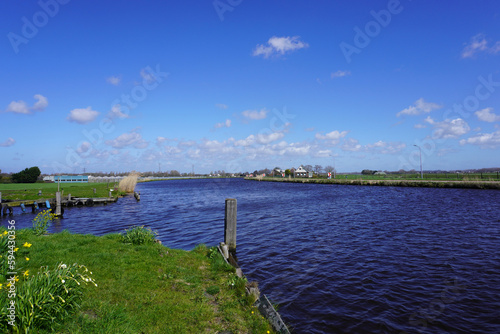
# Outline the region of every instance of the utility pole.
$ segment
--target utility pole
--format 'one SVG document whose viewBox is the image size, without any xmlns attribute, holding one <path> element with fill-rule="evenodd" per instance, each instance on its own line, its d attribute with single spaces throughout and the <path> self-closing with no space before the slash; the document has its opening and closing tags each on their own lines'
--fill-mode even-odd
<svg viewBox="0 0 500 334">
<path fill-rule="evenodd" d="M 414 145 L 414 146 L 418 147 L 420 152 L 420 169 L 421 179 L 423 179 L 423 175 L 422 160 L 422 154 L 420 146 L 419 146 L 415 144 Z"/>
</svg>

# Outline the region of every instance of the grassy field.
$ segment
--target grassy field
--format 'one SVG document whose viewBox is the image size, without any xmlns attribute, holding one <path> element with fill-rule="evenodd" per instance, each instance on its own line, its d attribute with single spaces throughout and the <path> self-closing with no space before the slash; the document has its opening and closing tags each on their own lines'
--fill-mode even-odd
<svg viewBox="0 0 500 334">
<path fill-rule="evenodd" d="M 33 331 L 40 333 L 216 333 L 224 331 L 235 333 L 273 333 L 269 323 L 261 317 L 256 308 L 248 305 L 249 301 L 242 292 L 246 282 L 236 277 L 233 267 L 227 265 L 219 254 L 203 245 L 199 245 L 192 252 L 171 249 L 155 243 L 140 245 L 126 244 L 120 235 L 112 234 L 101 237 L 64 233 L 36 236 L 29 230 L 17 230 L 16 235 L 17 251 L 15 255 L 20 279 L 18 286 L 31 278 L 42 265 L 55 266 L 61 262 L 68 265 L 73 263 L 84 264 L 91 272 L 97 286 L 90 284 L 84 287 L 80 308 L 63 322 L 56 325 L 54 330 L 40 328 Z M 4 289 L 0 290 L 0 294 L 6 293 L 5 278 L 3 282 Z M 26 278 L 22 275 L 27 269 L 30 273 Z"/>
<path fill-rule="evenodd" d="M 5 184 L 0 184 L 0 191 L 2 194 L 2 200 L 11 200 L 15 201 L 49 199 L 54 198 L 58 188 L 58 183 L 33 183 L 29 184 L 19 183 L 7 183 Z M 117 187 L 117 183 L 60 183 L 60 188 L 63 192 L 63 196 L 70 194 L 73 196 L 82 197 L 108 197 L 110 189 Z M 113 196 L 122 195 L 118 190 L 113 191 Z M 42 196 L 38 195 L 39 190 L 42 190 Z M 94 193 L 93 188 L 97 189 L 95 195 Z"/>
<path fill-rule="evenodd" d="M 487 179 L 468 178 L 462 179 L 452 179 L 426 178 L 422 179 L 418 178 L 396 178 L 389 176 L 384 177 L 382 176 L 346 175 L 337 175 L 336 179 L 318 178 L 281 178 L 265 177 L 245 178 L 248 180 L 262 181 L 281 182 L 306 183 L 329 184 L 352 185 L 381 186 L 417 187 L 459 188 L 478 189 L 500 189 L 500 181 L 491 178 Z"/>
</svg>

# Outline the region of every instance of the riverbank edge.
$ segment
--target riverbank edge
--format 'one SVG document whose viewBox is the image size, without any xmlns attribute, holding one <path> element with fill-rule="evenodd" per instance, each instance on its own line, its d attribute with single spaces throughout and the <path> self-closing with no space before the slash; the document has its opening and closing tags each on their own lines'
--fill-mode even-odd
<svg viewBox="0 0 500 334">
<path fill-rule="evenodd" d="M 228 280 L 226 276 L 227 270 L 216 265 L 216 259 L 208 256 L 210 248 L 204 244 L 200 244 L 191 250 L 187 250 L 172 248 L 165 246 L 158 240 L 152 244 L 135 245 L 122 242 L 122 233 L 110 233 L 105 235 L 99 236 L 88 234 L 72 233 L 66 230 L 56 233 L 46 233 L 42 237 L 36 236 L 32 233 L 30 228 L 15 230 L 18 237 L 17 243 L 22 244 L 26 241 L 25 245 L 29 244 L 29 248 L 20 247 L 24 252 L 20 258 L 25 258 L 30 250 L 34 253 L 29 262 L 27 256 L 26 261 L 22 260 L 20 261 L 25 266 L 26 272 L 37 272 L 38 267 L 34 266 L 30 266 L 30 262 L 37 262 L 41 261 L 35 257 L 40 248 L 46 252 L 53 248 L 48 249 L 44 245 L 49 242 L 55 242 L 50 239 L 57 238 L 65 238 L 72 241 L 68 247 L 73 249 L 71 260 L 67 259 L 63 259 L 61 263 L 70 263 L 76 259 L 80 264 L 79 248 L 92 244 L 97 240 L 97 244 L 101 243 L 109 243 L 108 247 L 112 248 L 115 253 L 105 254 L 109 256 L 119 254 L 124 254 L 124 250 L 129 248 L 126 252 L 142 255 L 138 257 L 145 259 L 149 253 L 153 253 L 161 258 L 171 258 L 184 257 L 184 262 L 200 262 L 199 255 L 202 254 L 203 260 L 203 266 L 192 266 L 191 272 L 197 272 L 197 276 L 204 277 L 204 281 L 210 280 L 203 275 L 202 271 L 208 271 L 212 266 L 216 273 L 212 274 L 218 276 L 218 281 L 213 283 L 220 287 L 220 295 L 224 292 L 231 295 L 231 287 L 226 281 Z M 193 277 L 187 274 L 181 276 L 171 275 L 171 273 L 165 273 L 159 268 L 158 280 L 173 280 L 173 285 L 182 283 L 188 286 L 193 285 L 188 281 Z M 80 308 L 71 315 L 75 317 L 84 317 L 90 312 L 84 308 Z M 251 311 L 252 316 L 257 318 L 253 310 L 258 313 L 258 306 L 247 305 L 248 311 Z M 217 298 L 209 296 L 207 291 L 203 296 L 210 299 L 212 304 L 214 303 L 213 298 L 216 302 Z M 241 302 L 235 294 L 233 304 L 240 306 Z M 144 263 L 151 262 L 151 265 L 159 265 L 155 262 L 155 258 L 150 260 L 143 260 Z M 117 302 L 114 304 L 104 298 L 101 302 L 120 306 Z M 120 271 L 117 265 L 112 265 L 112 272 Z M 91 263 L 92 266 L 97 277 L 97 272 L 96 263 Z M 185 300 L 192 300 L 197 301 L 193 296 L 187 296 Z M 64 247 L 60 247 L 56 253 L 64 252 Z M 127 261 L 119 263 L 123 266 L 129 265 Z M 1 226 L 0 231 L 7 231 L 5 227 Z M 97 314 L 90 319 L 92 320 L 97 319 Z M 103 280 L 98 279 L 100 286 Z M 66 244 L 56 241 L 54 241 L 62 245 Z M 213 322 L 219 322 L 215 318 Z M 101 276 L 108 275 L 101 273 Z M 84 300 L 88 299 L 88 297 L 84 297 Z M 83 261 L 86 263 L 92 261 Z M 90 313 L 94 314 L 92 309 Z M 33 249 L 29 249 L 33 245 Z M 159 275 L 163 272 L 163 276 Z M 178 318 L 182 318 L 180 314 Z M 222 279 L 224 284 L 220 281 Z"/>
<path fill-rule="evenodd" d="M 378 186 L 407 187 L 447 188 L 479 189 L 500 190 L 500 181 L 450 181 L 428 180 L 374 180 L 352 179 L 345 180 L 341 179 L 318 179 L 296 178 L 291 179 L 283 178 L 251 178 L 247 177 L 245 180 L 257 181 L 276 182 L 301 183 L 327 184 L 346 185 Z"/>
</svg>

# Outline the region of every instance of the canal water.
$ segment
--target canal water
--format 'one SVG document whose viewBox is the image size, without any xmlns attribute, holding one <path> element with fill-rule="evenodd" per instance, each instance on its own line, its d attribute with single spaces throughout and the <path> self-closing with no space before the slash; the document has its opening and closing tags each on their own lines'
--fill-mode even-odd
<svg viewBox="0 0 500 334">
<path fill-rule="evenodd" d="M 100 235 L 121 231 L 133 225 L 145 225 L 157 230 L 164 246 L 189 250 L 199 243 L 214 245 L 223 240 L 225 198 L 236 198 L 238 202 L 237 255 L 241 267 L 249 279 L 258 281 L 261 289 L 277 305 L 284 320 L 298 333 L 500 333 L 500 191 L 490 190 L 382 187 L 278 183 L 247 181 L 240 179 L 171 180 L 137 184 L 136 190 L 141 191 L 141 201 L 137 203 L 131 195 L 113 204 L 88 208 L 67 208 L 64 219 L 58 220 L 51 228 L 52 233 L 66 229 L 72 232 Z M 34 215 L 14 213 L 17 227 L 29 227 Z M 7 223 L 5 216 L 0 222 Z"/>
</svg>

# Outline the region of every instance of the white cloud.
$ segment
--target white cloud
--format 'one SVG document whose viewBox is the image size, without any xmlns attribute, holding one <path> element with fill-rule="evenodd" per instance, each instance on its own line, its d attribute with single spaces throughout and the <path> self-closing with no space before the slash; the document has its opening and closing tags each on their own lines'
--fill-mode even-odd
<svg viewBox="0 0 500 334">
<path fill-rule="evenodd" d="M 81 143 L 79 147 L 76 150 L 77 153 L 81 155 L 86 153 L 90 150 L 92 146 L 90 142 L 84 141 L 86 142 Z"/>
<path fill-rule="evenodd" d="M 115 76 L 111 76 L 106 79 L 107 82 L 115 86 L 118 86 L 119 85 L 121 81 L 121 77 Z"/>
<path fill-rule="evenodd" d="M 279 37 L 273 36 L 268 40 L 267 44 L 263 45 L 257 45 L 253 52 L 253 56 L 263 56 L 264 58 L 268 58 L 274 55 L 283 55 L 290 52 L 304 48 L 308 47 L 307 43 L 300 41 L 300 36 L 288 37 Z"/>
<path fill-rule="evenodd" d="M 0 143 L 0 147 L 9 147 L 15 144 L 16 141 L 12 138 L 10 136 L 7 140 L 2 143 Z"/>
<path fill-rule="evenodd" d="M 424 124 L 416 124 L 415 123 L 414 128 L 419 129 L 420 129 L 428 127 Z"/>
<path fill-rule="evenodd" d="M 226 119 L 226 121 L 224 122 L 219 123 L 215 124 L 214 128 L 216 128 L 216 129 L 225 127 L 229 128 L 231 125 L 231 121 L 230 119 Z"/>
<path fill-rule="evenodd" d="M 31 113 L 28 106 L 27 105 L 24 101 L 20 100 L 21 101 L 12 101 L 8 106 L 6 110 L 8 112 L 10 112 L 22 114 L 29 114 Z"/>
<path fill-rule="evenodd" d="M 473 36 L 470 41 L 463 50 L 461 54 L 461 58 L 470 58 L 474 57 L 477 53 L 482 52 L 490 53 L 491 54 L 495 54 L 500 53 L 500 41 L 497 41 L 493 46 L 489 47 L 488 44 L 489 44 L 484 35 L 485 34 L 478 34 Z"/>
<path fill-rule="evenodd" d="M 6 112 L 11 112 L 21 114 L 31 114 L 35 111 L 42 111 L 48 106 L 48 102 L 47 98 L 40 94 L 35 94 L 34 97 L 37 100 L 32 107 L 29 107 L 26 102 L 22 100 L 16 101 L 12 101 L 7 107 Z"/>
<path fill-rule="evenodd" d="M 93 111 L 90 106 L 86 108 L 74 109 L 70 111 L 70 115 L 66 118 L 71 122 L 75 122 L 81 124 L 86 124 L 92 122 L 99 114 L 100 113 L 94 110 Z"/>
<path fill-rule="evenodd" d="M 351 74 L 351 72 L 347 70 L 339 70 L 333 73 L 331 73 L 331 77 L 332 79 L 335 78 L 347 76 Z"/>
<path fill-rule="evenodd" d="M 227 109 L 228 107 L 227 105 L 220 103 L 219 103 L 215 105 L 217 108 L 222 109 Z"/>
<path fill-rule="evenodd" d="M 442 108 L 442 106 L 438 105 L 439 104 L 429 102 L 425 102 L 423 98 L 420 98 L 412 105 L 407 108 L 402 110 L 395 115 L 398 117 L 402 115 L 420 115 L 418 114 L 428 113 L 434 110 Z"/>
<path fill-rule="evenodd" d="M 264 134 L 258 134 L 256 137 L 256 142 L 259 144 L 267 144 L 283 138 L 284 137 L 284 133 L 282 132 L 272 132 L 274 133 Z"/>
<path fill-rule="evenodd" d="M 48 105 L 48 99 L 40 94 L 36 94 L 35 93 L 34 98 L 38 100 L 35 103 L 32 108 L 32 110 L 37 111 L 43 111 Z"/>
<path fill-rule="evenodd" d="M 108 115 L 111 119 L 118 118 L 122 119 L 125 118 L 129 118 L 131 117 L 127 114 L 122 112 L 122 107 L 120 104 L 116 104 L 114 105 L 113 105 Z"/>
<path fill-rule="evenodd" d="M 259 110 L 261 111 L 253 110 L 246 110 L 242 112 L 242 115 L 246 118 L 252 120 L 258 120 L 267 118 L 268 110 L 264 109 Z"/>
<path fill-rule="evenodd" d="M 437 122 L 433 120 L 429 115 L 425 120 L 429 124 L 433 125 L 434 129 L 433 136 L 438 139 L 443 138 L 443 139 L 456 138 L 465 134 L 470 131 L 470 127 L 467 122 L 460 118 L 449 120 L 448 119 L 441 122 Z"/>
<path fill-rule="evenodd" d="M 317 139 L 329 141 L 332 145 L 335 145 L 339 143 L 341 138 L 344 138 L 348 133 L 348 131 L 344 131 L 340 132 L 336 130 L 331 132 L 330 132 L 325 135 L 319 134 L 321 133 L 316 133 L 315 138 Z"/>
<path fill-rule="evenodd" d="M 359 141 L 353 138 L 349 138 L 344 141 L 342 146 L 341 149 L 345 151 L 357 152 L 362 150 L 363 148 L 363 147 L 360 143 L 359 145 Z"/>
<path fill-rule="evenodd" d="M 493 113 L 493 108 L 486 108 L 475 112 L 475 114 L 478 118 L 479 120 L 492 123 L 495 122 L 500 122 L 500 115 L 495 115 L 497 114 Z"/>
<path fill-rule="evenodd" d="M 479 147 L 484 148 L 489 148 L 493 149 L 499 147 L 500 145 L 500 130 L 495 132 L 491 133 L 478 134 L 467 139 L 462 139 L 460 142 L 461 145 L 469 144 L 481 146 Z"/>
<path fill-rule="evenodd" d="M 351 138 L 347 138 L 343 143 L 341 149 L 345 151 L 356 152 L 365 152 L 375 154 L 397 154 L 406 148 L 406 144 L 399 142 L 390 142 L 378 141 L 372 144 L 361 145 L 357 139 Z"/>
<path fill-rule="evenodd" d="M 137 132 L 137 128 L 127 133 L 122 134 L 115 139 L 106 141 L 106 144 L 113 147 L 118 149 L 126 147 L 131 147 L 135 148 L 140 149 L 146 148 L 148 146 L 148 142 L 147 142 L 142 138 L 141 134 Z"/>
</svg>

